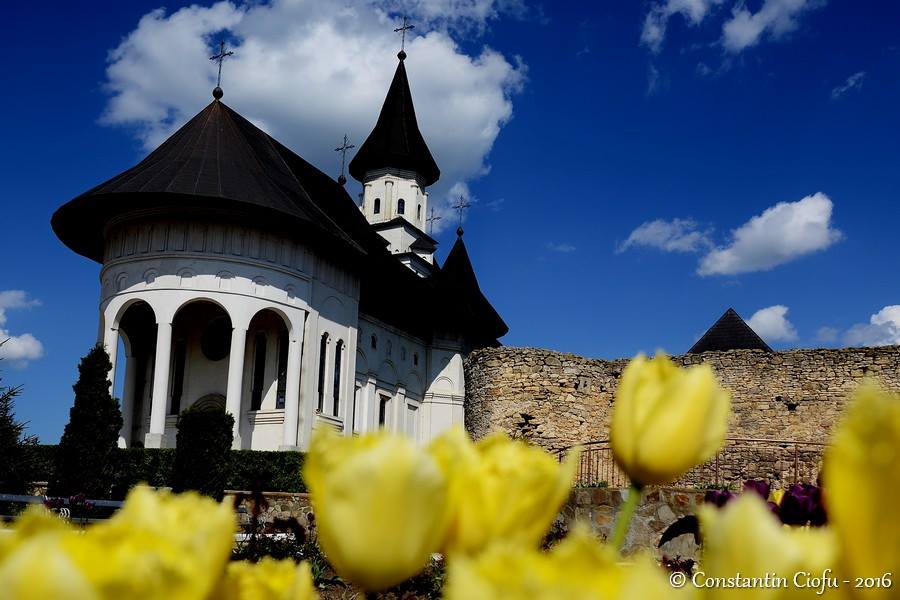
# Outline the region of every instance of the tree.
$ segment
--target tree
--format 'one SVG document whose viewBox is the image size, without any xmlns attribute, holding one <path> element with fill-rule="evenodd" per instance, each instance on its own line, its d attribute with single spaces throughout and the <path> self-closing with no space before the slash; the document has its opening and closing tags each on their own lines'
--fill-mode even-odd
<svg viewBox="0 0 900 600">
<path fill-rule="evenodd" d="M 75 400 L 56 454 L 55 469 L 48 490 L 48 495 L 65 496 L 83 493 L 89 498 L 103 498 L 108 496 L 115 477 L 118 445 L 118 435 L 123 423 L 117 400 L 111 396 L 108 375 L 112 367 L 108 353 L 99 343 L 79 363 L 79 378 L 74 386 Z"/>
<path fill-rule="evenodd" d="M 0 457 L 4 457 L 0 461 L 0 493 L 15 494 L 25 494 L 29 492 L 32 481 L 34 455 L 33 451 L 37 443 L 37 437 L 25 434 L 26 424 L 16 421 L 14 411 L 14 400 L 21 392 L 23 386 L 0 386 Z"/>
<path fill-rule="evenodd" d="M 172 474 L 172 491 L 195 490 L 219 500 L 223 497 L 229 468 L 234 420 L 233 416 L 220 409 L 205 409 L 192 406 L 182 412 L 178 419 L 175 456 Z"/>
</svg>

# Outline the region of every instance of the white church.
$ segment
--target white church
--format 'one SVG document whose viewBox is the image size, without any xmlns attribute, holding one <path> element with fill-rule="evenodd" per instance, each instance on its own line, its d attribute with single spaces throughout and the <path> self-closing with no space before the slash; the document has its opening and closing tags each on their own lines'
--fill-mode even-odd
<svg viewBox="0 0 900 600">
<path fill-rule="evenodd" d="M 137 165 L 66 203 L 52 216 L 53 231 L 68 248 L 100 264 L 99 338 L 124 376 L 120 402 L 124 419 L 120 446 L 174 447 L 178 413 L 192 405 L 226 410 L 235 417 L 233 448 L 273 450 L 306 449 L 315 424 L 324 423 L 349 435 L 386 427 L 423 443 L 464 418 L 464 355 L 476 348 L 495 344 L 509 329 L 481 292 L 459 230 L 456 242 L 442 266 L 434 259 L 438 242 L 425 232 L 429 188 L 441 174 L 418 128 L 402 53 L 375 127 L 350 163 L 348 172 L 364 186 L 357 203 L 346 191 L 343 175 L 335 181 L 228 107 L 218 86 L 211 103 Z M 117 356 L 120 338 L 125 356 Z"/>
</svg>

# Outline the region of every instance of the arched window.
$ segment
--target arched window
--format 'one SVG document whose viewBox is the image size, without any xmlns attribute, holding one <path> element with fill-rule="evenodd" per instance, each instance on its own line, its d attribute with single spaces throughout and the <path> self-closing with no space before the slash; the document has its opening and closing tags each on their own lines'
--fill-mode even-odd
<svg viewBox="0 0 900 600">
<path fill-rule="evenodd" d="M 419 358 L 418 353 L 414 353 L 413 356 L 413 362 L 414 366 L 418 366 L 419 362 Z"/>
<path fill-rule="evenodd" d="M 379 214 L 380 212 L 380 206 L 381 202 L 380 198 L 375 198 L 373 208 L 373 213 L 375 214 Z"/>
<path fill-rule="evenodd" d="M 332 413 L 336 418 L 339 414 L 339 403 L 341 387 L 341 365 L 343 348 L 344 344 L 340 339 L 335 346 L 334 376 L 333 383 L 333 406 Z"/>
<path fill-rule="evenodd" d="M 260 410 L 264 390 L 266 358 L 266 347 L 267 341 L 265 333 L 260 331 L 255 334 L 255 346 L 254 365 L 251 392 L 251 401 L 250 410 L 256 411 Z"/>
<path fill-rule="evenodd" d="M 287 360 L 289 345 L 287 331 L 283 330 L 279 333 L 278 340 L 278 368 L 276 404 L 275 409 L 285 409 L 286 389 Z"/>
<path fill-rule="evenodd" d="M 398 200 L 397 213 L 400 214 L 405 214 L 405 200 L 401 198 L 401 199 Z"/>
<path fill-rule="evenodd" d="M 325 333 L 321 335 L 319 362 L 318 379 L 318 410 L 321 412 L 324 406 L 324 400 L 326 375 L 325 371 L 326 367 L 326 359 L 328 338 L 328 334 Z"/>
<path fill-rule="evenodd" d="M 417 207 L 417 209 L 416 216 L 417 220 L 421 221 L 422 215 L 421 216 L 422 210 L 422 206 L 420 203 Z"/>
<path fill-rule="evenodd" d="M 373 334 L 371 337 L 371 348 L 373 349 L 377 349 L 377 336 Z"/>
</svg>

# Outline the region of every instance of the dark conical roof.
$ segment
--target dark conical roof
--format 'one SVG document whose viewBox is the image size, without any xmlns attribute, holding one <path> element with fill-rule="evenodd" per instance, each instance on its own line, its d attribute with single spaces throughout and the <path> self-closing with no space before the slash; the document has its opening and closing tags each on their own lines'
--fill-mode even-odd
<svg viewBox="0 0 900 600">
<path fill-rule="evenodd" d="M 687 353 L 698 353 L 710 351 L 721 351 L 739 349 L 753 349 L 771 352 L 773 351 L 760 337 L 738 314 L 733 308 L 729 308 L 691 348 Z"/>
<path fill-rule="evenodd" d="M 491 344 L 508 332 L 508 327 L 481 291 L 460 231 L 458 237 L 437 276 L 437 287 L 443 306 L 442 310 L 447 316 L 448 322 L 452 327 L 464 332 L 476 345 Z"/>
<path fill-rule="evenodd" d="M 376 124 L 369 136 L 349 164 L 349 173 L 359 181 L 363 181 L 367 172 L 385 168 L 392 168 L 413 171 L 421 177 L 425 186 L 431 185 L 439 179 L 440 171 L 432 156 L 418 127 L 403 58 L 398 65 Z"/>
<path fill-rule="evenodd" d="M 361 247 L 311 196 L 334 197 L 340 188 L 334 181 L 292 153 L 222 102 L 215 100 L 135 166 L 72 200 L 56 211 L 51 222 L 58 237 L 74 251 L 98 261 L 102 261 L 103 229 L 110 219 L 127 212 L 150 209 L 174 211 L 212 210 L 224 217 L 252 217 L 254 221 L 305 228 L 314 236 L 318 234 L 341 241 L 355 251 L 362 251 Z M 309 167 L 301 176 L 286 163 L 294 157 Z"/>
</svg>

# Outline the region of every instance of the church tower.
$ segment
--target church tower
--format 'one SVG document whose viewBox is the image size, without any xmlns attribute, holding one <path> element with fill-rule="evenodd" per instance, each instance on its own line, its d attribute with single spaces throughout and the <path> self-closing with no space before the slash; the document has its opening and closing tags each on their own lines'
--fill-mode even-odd
<svg viewBox="0 0 900 600">
<path fill-rule="evenodd" d="M 363 184 L 360 208 L 368 221 L 388 243 L 389 251 L 420 276 L 427 277 L 434 273 L 434 254 L 437 242 L 425 232 L 429 209 L 427 188 L 439 179 L 440 171 L 418 127 L 404 63 L 407 54 L 401 50 L 398 54 L 399 62 L 379 116 L 374 128 L 349 165 L 350 174 Z"/>
</svg>

